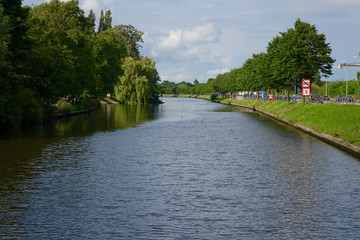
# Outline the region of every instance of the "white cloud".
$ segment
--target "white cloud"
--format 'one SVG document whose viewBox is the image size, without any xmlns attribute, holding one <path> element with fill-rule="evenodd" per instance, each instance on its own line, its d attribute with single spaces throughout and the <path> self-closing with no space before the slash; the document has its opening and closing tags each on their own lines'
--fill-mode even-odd
<svg viewBox="0 0 360 240">
<path fill-rule="evenodd" d="M 191 81 L 191 80 L 194 76 L 195 73 L 191 71 L 189 71 L 182 67 L 182 68 L 169 69 L 161 71 L 161 69 L 159 72 L 163 81 L 169 81 L 176 82 L 187 81 L 185 82 Z"/>
<path fill-rule="evenodd" d="M 216 69 L 207 71 L 207 76 L 213 76 L 215 77 L 219 74 L 225 73 L 230 71 L 230 69 L 228 68 L 223 68 L 221 69 Z"/>
<path fill-rule="evenodd" d="M 189 30 L 178 29 L 176 30 L 171 30 L 168 34 L 168 36 L 162 37 L 160 38 L 159 43 L 153 50 L 152 53 L 156 56 L 160 55 L 161 53 L 165 54 L 178 49 L 183 48 L 183 50 L 187 51 L 195 46 L 199 44 L 204 45 L 202 44 L 210 43 L 214 42 L 218 40 L 220 36 L 220 29 L 216 27 L 214 23 L 208 22 Z"/>
<path fill-rule="evenodd" d="M 100 0 L 84 0 L 82 4 L 81 3 L 81 8 L 85 10 L 86 11 L 94 10 L 95 12 L 99 12 L 101 9 L 101 5 L 99 1 Z"/>
</svg>

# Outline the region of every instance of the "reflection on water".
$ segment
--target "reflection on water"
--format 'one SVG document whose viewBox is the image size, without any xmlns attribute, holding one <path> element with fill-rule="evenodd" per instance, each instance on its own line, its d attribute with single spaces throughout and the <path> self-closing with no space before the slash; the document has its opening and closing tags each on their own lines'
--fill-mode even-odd
<svg viewBox="0 0 360 240">
<path fill-rule="evenodd" d="M 119 104 L 115 105 L 104 105 L 99 109 L 90 113 L 69 118 L 48 122 L 42 125 L 37 125 L 14 131 L 0 134 L 0 179 L 5 179 L 11 176 L 16 176 L 18 171 L 24 169 L 29 163 L 29 159 L 32 159 L 41 154 L 42 149 L 51 144 L 70 138 L 81 139 L 81 138 L 100 131 L 112 131 L 118 129 L 124 129 L 137 126 L 145 122 L 155 119 L 159 114 L 159 106 L 155 105 L 128 105 Z"/>
<path fill-rule="evenodd" d="M 2 137 L 0 141 L 0 238 L 11 239 L 225 239 L 356 239 L 360 234 L 360 162 L 353 157 L 311 137 L 249 110 L 194 99 L 164 98 L 165 104 L 158 106 L 127 105 L 105 106 L 93 113 L 50 123 L 46 125 Z"/>
</svg>

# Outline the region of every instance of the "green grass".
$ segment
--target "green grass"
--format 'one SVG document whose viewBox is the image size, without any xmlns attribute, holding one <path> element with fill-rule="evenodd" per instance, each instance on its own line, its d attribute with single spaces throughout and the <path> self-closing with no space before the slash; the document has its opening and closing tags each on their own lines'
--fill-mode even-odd
<svg viewBox="0 0 360 240">
<path fill-rule="evenodd" d="M 285 102 L 270 102 L 256 106 L 258 107 L 256 108 L 273 114 L 279 118 L 284 119 L 293 124 L 297 123 L 307 127 L 309 127 L 318 132 L 325 133 L 333 136 L 342 138 L 356 145 L 360 145 L 360 106 L 355 105 L 319 104 L 300 103 L 296 104 Z"/>
</svg>

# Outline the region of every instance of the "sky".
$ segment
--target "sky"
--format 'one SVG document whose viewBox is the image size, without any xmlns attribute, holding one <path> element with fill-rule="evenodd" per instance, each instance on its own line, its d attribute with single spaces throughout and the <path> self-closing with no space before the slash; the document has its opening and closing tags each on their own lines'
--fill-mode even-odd
<svg viewBox="0 0 360 240">
<path fill-rule="evenodd" d="M 330 81 L 352 79 L 356 78 L 356 72 L 360 71 L 360 67 L 349 67 L 338 69 L 338 63 L 360 63 L 360 33 L 359 29 L 360 15 L 360 0 L 217 0 L 79 0 L 80 7 L 87 13 L 92 9 L 99 20 L 101 10 L 111 10 L 112 26 L 123 24 L 133 26 L 138 30 L 144 32 L 144 42 L 140 51 L 142 56 L 150 57 L 156 62 L 156 66 L 162 81 L 180 82 L 184 81 L 193 83 L 196 78 L 200 82 L 205 82 L 210 78 L 214 78 L 220 73 L 228 72 L 232 69 L 242 67 L 245 61 L 254 55 L 265 51 L 269 42 L 281 32 L 293 27 L 297 18 L 316 26 L 319 34 L 325 34 L 326 40 L 332 49 L 331 57 L 336 59 L 333 69 L 333 75 L 326 80 Z M 46 0 L 23 0 L 23 5 L 39 5 Z"/>
</svg>

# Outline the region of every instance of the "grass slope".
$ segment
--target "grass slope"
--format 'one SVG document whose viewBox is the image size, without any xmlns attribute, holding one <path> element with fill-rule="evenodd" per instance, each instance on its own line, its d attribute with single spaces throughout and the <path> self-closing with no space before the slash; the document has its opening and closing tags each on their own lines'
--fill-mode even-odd
<svg viewBox="0 0 360 240">
<path fill-rule="evenodd" d="M 273 114 L 278 118 L 286 120 L 292 124 L 300 124 L 304 126 L 309 127 L 318 132 L 325 133 L 337 137 L 343 138 L 353 144 L 360 146 L 360 106 L 354 105 L 324 104 L 316 104 L 302 103 L 294 104 L 290 102 L 282 102 L 278 101 L 274 102 L 264 102 L 249 100 L 240 101 L 232 99 L 227 99 L 226 102 L 250 106 L 254 106 L 258 109 Z"/>
</svg>

